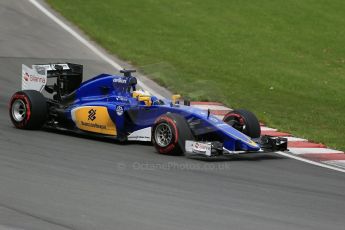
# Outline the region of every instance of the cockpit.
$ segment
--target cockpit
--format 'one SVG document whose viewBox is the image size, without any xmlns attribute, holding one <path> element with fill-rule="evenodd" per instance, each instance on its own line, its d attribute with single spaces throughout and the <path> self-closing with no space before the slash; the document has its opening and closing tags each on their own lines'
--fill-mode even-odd
<svg viewBox="0 0 345 230">
<path fill-rule="evenodd" d="M 130 74 L 133 72 L 135 72 L 135 70 L 124 70 L 126 69 L 119 71 L 124 74 L 124 76 L 127 80 L 124 81 L 127 83 L 127 92 L 129 92 L 133 98 L 134 98 L 142 105 L 150 106 L 154 105 L 161 104 L 161 101 L 156 97 L 152 95 L 147 91 L 141 89 L 137 89 L 136 84 L 137 86 L 137 79 Z"/>
</svg>

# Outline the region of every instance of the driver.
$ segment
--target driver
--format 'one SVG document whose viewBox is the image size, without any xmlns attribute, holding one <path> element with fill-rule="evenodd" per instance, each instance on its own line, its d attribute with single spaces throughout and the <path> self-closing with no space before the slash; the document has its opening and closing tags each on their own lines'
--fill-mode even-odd
<svg viewBox="0 0 345 230">
<path fill-rule="evenodd" d="M 153 96 L 147 91 L 143 90 L 139 89 L 141 90 L 136 90 L 132 92 L 132 97 L 137 99 L 140 103 L 145 105 L 148 106 L 154 105 L 157 101 L 158 103 L 158 98 L 154 96 Z"/>
</svg>

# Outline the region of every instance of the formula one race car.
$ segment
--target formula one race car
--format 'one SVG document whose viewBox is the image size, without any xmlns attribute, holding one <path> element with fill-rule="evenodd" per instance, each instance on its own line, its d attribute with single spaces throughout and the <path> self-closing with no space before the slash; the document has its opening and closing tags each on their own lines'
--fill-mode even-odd
<svg viewBox="0 0 345 230">
<path fill-rule="evenodd" d="M 230 112 L 221 120 L 210 114 L 210 110 L 206 111 L 190 106 L 188 101 L 181 102 L 178 95 L 174 95 L 172 100 L 162 99 L 152 95 L 146 91 L 137 89 L 137 80 L 132 74 L 133 70 L 124 70 L 120 71 L 124 76 L 102 74 L 82 83 L 83 66 L 77 64 L 65 63 L 57 64 L 33 65 L 32 68 L 22 65 L 22 91 L 15 92 L 10 101 L 9 114 L 14 126 L 20 129 L 39 129 L 43 127 L 60 130 L 68 130 L 73 132 L 112 138 L 121 141 L 151 141 L 159 153 L 166 154 L 183 154 L 195 156 L 213 157 L 244 153 L 271 151 L 282 151 L 287 149 L 287 140 L 283 138 L 264 136 L 260 136 L 260 125 L 254 114 L 246 110 L 234 110 Z"/>
</svg>

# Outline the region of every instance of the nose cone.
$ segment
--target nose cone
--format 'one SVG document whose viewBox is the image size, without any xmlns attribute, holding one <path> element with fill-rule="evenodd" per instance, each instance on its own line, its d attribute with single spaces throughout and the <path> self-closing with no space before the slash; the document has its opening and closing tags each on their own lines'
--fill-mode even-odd
<svg viewBox="0 0 345 230">
<path fill-rule="evenodd" d="M 256 151 L 260 150 L 260 145 L 255 142 L 252 140 L 251 140 L 247 142 L 243 142 L 243 143 L 247 148 L 247 150 L 252 151 Z"/>
<path fill-rule="evenodd" d="M 260 145 L 253 141 L 251 138 L 239 131 L 225 123 L 221 125 L 216 126 L 222 131 L 223 135 L 225 135 L 225 140 L 226 140 L 224 144 L 225 147 L 232 151 L 240 147 L 242 150 L 249 151 L 257 151 L 261 149 Z"/>
</svg>

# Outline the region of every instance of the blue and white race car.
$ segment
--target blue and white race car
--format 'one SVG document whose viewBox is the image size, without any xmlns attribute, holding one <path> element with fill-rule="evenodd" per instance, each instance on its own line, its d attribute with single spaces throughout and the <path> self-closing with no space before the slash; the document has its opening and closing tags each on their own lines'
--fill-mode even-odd
<svg viewBox="0 0 345 230">
<path fill-rule="evenodd" d="M 20 129 L 38 129 L 45 128 L 70 131 L 80 133 L 111 138 L 121 141 L 143 141 L 152 142 L 159 153 L 166 154 L 185 154 L 191 156 L 215 157 L 246 153 L 254 153 L 266 151 L 287 150 L 287 139 L 260 135 L 260 124 L 254 114 L 244 109 L 231 111 L 221 120 L 210 114 L 210 110 L 206 111 L 190 106 L 188 101 L 179 101 L 179 95 L 174 95 L 171 100 L 157 98 L 146 91 L 137 89 L 137 80 L 132 74 L 133 70 L 122 70 L 123 76 L 104 74 L 99 75 L 82 83 L 83 65 L 68 63 L 33 65 L 32 68 L 22 65 L 22 90 L 15 93 L 10 100 L 9 114 L 14 126 Z"/>
</svg>

